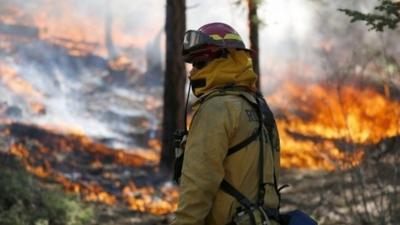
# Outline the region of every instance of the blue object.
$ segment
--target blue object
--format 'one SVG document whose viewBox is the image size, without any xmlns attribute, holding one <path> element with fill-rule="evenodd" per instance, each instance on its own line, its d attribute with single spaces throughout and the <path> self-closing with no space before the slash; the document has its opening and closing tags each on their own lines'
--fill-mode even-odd
<svg viewBox="0 0 400 225">
<path fill-rule="evenodd" d="M 295 210 L 284 214 L 282 216 L 287 225 L 318 225 L 318 223 L 310 217 L 310 216 L 299 210 Z"/>
</svg>

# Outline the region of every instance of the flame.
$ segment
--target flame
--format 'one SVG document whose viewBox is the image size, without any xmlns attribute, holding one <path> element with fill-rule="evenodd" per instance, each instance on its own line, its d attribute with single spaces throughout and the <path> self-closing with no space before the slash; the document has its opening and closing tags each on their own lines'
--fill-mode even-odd
<svg viewBox="0 0 400 225">
<path fill-rule="evenodd" d="M 161 215 L 169 213 L 176 210 L 177 206 L 178 192 L 176 188 L 166 186 L 162 189 L 163 197 L 168 196 L 168 199 L 164 200 L 163 198 L 154 198 L 155 191 L 153 187 L 149 186 L 148 187 L 138 188 L 131 182 L 128 186 L 124 187 L 123 192 L 123 197 L 124 199 L 132 210 L 142 212 L 149 212 L 156 215 Z"/>
<path fill-rule="evenodd" d="M 46 169 L 44 166 L 37 166 L 35 167 L 33 166 L 28 165 L 26 166 L 28 171 L 37 176 L 41 178 L 46 178 L 50 176 L 51 172 L 49 168 Z"/>
<path fill-rule="evenodd" d="M 78 56 L 90 53 L 94 53 L 103 56 L 107 56 L 107 51 L 105 34 L 106 30 L 105 25 L 107 19 L 107 15 L 92 15 L 88 12 L 75 10 L 77 2 L 73 0 L 62 1 L 49 1 L 45 3 L 46 7 L 41 7 L 40 11 L 33 15 L 33 22 L 40 30 L 40 38 L 65 47 L 70 50 L 70 54 Z M 118 18 L 114 18 L 111 25 L 112 29 L 111 35 L 114 42 L 118 47 L 145 46 L 148 42 L 148 36 L 135 34 L 134 36 L 126 32 L 126 22 Z M 58 14 L 54 14 L 54 9 L 64 9 L 62 10 L 57 10 Z M 112 8 L 105 5 L 104 8 Z M 71 17 L 71 11 L 75 13 Z"/>
<path fill-rule="evenodd" d="M 45 111 L 45 106 L 40 102 L 44 97 L 42 93 L 37 90 L 28 82 L 20 77 L 14 69 L 3 61 L 0 61 L 0 81 L 11 91 L 24 99 L 27 103 L 31 110 L 33 112 L 37 114 L 43 114 Z"/>
<path fill-rule="evenodd" d="M 112 205 L 116 203 L 117 199 L 114 195 L 111 194 L 104 191 L 102 187 L 95 183 L 84 184 L 80 183 L 76 183 L 72 182 L 61 174 L 57 173 L 54 177 L 54 181 L 55 180 L 64 186 L 64 188 L 67 192 L 71 192 L 76 194 L 80 194 L 82 195 L 84 200 L 92 202 L 100 202 L 108 205 Z"/>
<path fill-rule="evenodd" d="M 277 93 L 270 97 L 270 103 L 278 108 L 278 116 L 277 123 L 281 138 L 282 154 L 281 163 L 284 168 L 294 167 L 303 168 L 332 170 L 336 168 L 345 168 L 356 165 L 362 160 L 364 154 L 362 145 L 373 144 L 385 138 L 400 134 L 400 102 L 388 98 L 371 87 L 360 88 L 350 85 L 343 85 L 339 88 L 323 84 L 308 84 L 306 88 L 299 83 L 286 81 Z M 347 143 L 347 149 L 340 149 L 340 143 Z M 283 114 L 285 118 L 280 118 Z"/>
<path fill-rule="evenodd" d="M 299 168 L 331 170 L 348 168 L 360 164 L 365 154 L 365 145 L 372 145 L 385 138 L 400 134 L 400 101 L 391 99 L 389 91 L 386 86 L 383 94 L 372 87 L 362 88 L 346 84 L 336 88 L 333 84 L 308 83 L 306 87 L 299 82 L 284 81 L 278 92 L 269 97 L 269 101 L 277 113 L 277 122 L 281 139 L 281 163 L 284 168 Z M 82 128 L 61 121 L 50 125 L 40 125 L 45 129 L 57 135 L 37 139 L 35 143 L 36 151 L 34 155 L 26 143 L 15 142 L 10 145 L 10 153 L 21 158 L 27 170 L 41 178 L 52 179 L 63 185 L 66 191 L 78 194 L 87 201 L 101 202 L 108 205 L 116 204 L 123 200 L 132 210 L 160 215 L 176 211 L 178 192 L 175 187 L 166 185 L 160 189 L 152 186 L 139 187 L 132 181 L 127 184 L 115 178 L 115 174 L 105 172 L 100 176 L 112 181 L 119 190 L 115 193 L 98 183 L 72 179 L 63 173 L 44 156 L 51 156 L 60 164 L 65 160 L 60 154 L 82 151 L 95 158 L 87 164 L 90 169 L 101 170 L 108 166 L 101 158 L 106 158 L 121 167 L 124 166 L 132 168 L 157 164 L 160 158 L 161 142 L 155 138 L 148 140 L 148 146 L 155 150 L 150 152 L 144 149 L 113 149 L 99 143 L 87 136 Z M 89 54 L 107 55 L 105 16 L 91 16 L 79 13 L 69 14 L 75 9 L 73 0 L 57 1 L 43 0 L 44 4 L 40 11 L 34 12 L 8 4 L 4 7 L 7 14 L 0 14 L 0 22 L 7 24 L 22 24 L 39 29 L 39 39 L 51 44 L 64 47 L 71 56 L 83 56 Z M 8 89 L 22 98 L 31 111 L 37 114 L 46 114 L 46 108 L 42 103 L 45 96 L 20 76 L 16 70 L 4 61 L 0 61 L 0 80 Z M 120 50 L 145 45 L 149 42 L 146 35 L 134 37 L 124 31 L 124 26 L 119 20 L 112 25 L 112 38 Z M 109 68 L 113 70 L 126 70 L 134 68 L 129 56 L 119 55 L 108 61 Z M 151 111 L 160 109 L 163 100 L 152 95 L 144 98 L 144 110 Z M 295 62 L 289 67 L 301 69 L 305 77 L 314 78 L 317 73 L 312 66 Z M 13 38 L 1 36 L 0 47 L 5 52 L 11 52 Z M 333 41 L 320 42 L 317 46 L 327 52 L 332 51 Z M 143 120 L 139 126 L 156 130 L 160 127 Z M 0 135 L 11 136 L 10 131 L 4 129 Z M 2 125 L 10 122 L 1 120 Z"/>
<path fill-rule="evenodd" d="M 35 98 L 42 99 L 43 95 L 38 91 L 34 88 L 27 82 L 18 76 L 16 71 L 13 68 L 1 61 L 0 62 L 0 78 L 3 83 L 13 92 L 23 96 L 31 96 Z"/>
<path fill-rule="evenodd" d="M 164 214 L 169 213 L 176 209 L 177 192 L 173 186 L 166 186 L 161 189 L 149 186 L 143 187 L 136 187 L 133 181 L 126 185 L 126 181 L 115 178 L 115 174 L 105 172 L 99 176 L 111 180 L 117 190 L 111 189 L 100 182 L 88 181 L 74 177 L 74 173 L 63 167 L 73 167 L 75 162 L 66 162 L 69 155 L 82 153 L 92 160 L 86 166 L 93 170 L 101 171 L 108 167 L 133 168 L 155 166 L 160 158 L 161 142 L 154 138 L 149 140 L 148 144 L 153 150 L 139 148 L 131 149 L 113 149 L 97 142 L 86 135 L 83 129 L 79 126 L 60 121 L 50 124 L 40 124 L 41 130 L 17 135 L 15 143 L 10 145 L 10 153 L 19 157 L 28 171 L 40 178 L 56 181 L 61 184 L 67 192 L 71 192 L 81 195 L 82 199 L 89 201 L 101 202 L 108 205 L 116 204 L 122 200 L 127 203 L 132 210 L 147 211 L 156 214 Z M 5 3 L 0 16 L 0 23 L 22 28 L 18 25 L 39 32 L 23 38 L 13 34 L 7 36 L 0 33 L 0 49 L 5 53 L 14 56 L 16 47 L 23 43 L 45 43 L 45 46 L 54 46 L 73 57 L 85 56 L 89 54 L 94 54 L 106 57 L 109 53 L 105 23 L 107 19 L 105 15 L 90 15 L 77 9 L 75 0 L 58 1 L 46 0 L 40 0 L 40 10 L 29 9 L 16 2 Z M 136 48 L 143 48 L 149 41 L 147 32 L 156 33 L 161 26 L 154 26 L 154 29 L 149 29 L 134 36 L 126 32 L 127 26 L 116 18 L 112 25 L 111 37 L 118 53 L 107 62 L 110 70 L 131 70 L 135 68 L 130 56 L 124 54 L 135 54 Z M 2 61 L 0 65 L 0 80 L 10 91 L 21 97 L 32 112 L 39 115 L 46 114 L 46 106 L 40 102 L 45 102 L 46 96 L 30 84 L 10 65 Z M 157 97 L 149 96 L 144 99 L 144 108 L 149 111 L 158 110 L 163 102 Z M 155 130 L 158 128 L 156 124 L 152 124 L 143 119 L 141 126 Z M 13 137 L 13 133 L 6 129 L 0 133 L 6 137 Z M 12 120 L 8 121 L 2 118 L 0 122 L 5 126 L 13 124 Z M 20 138 L 18 135 L 28 135 Z M 35 137 L 30 136 L 33 132 Z"/>
<path fill-rule="evenodd" d="M 119 56 L 112 60 L 111 60 L 108 62 L 110 67 L 111 68 L 115 70 L 121 70 L 119 71 L 125 70 L 131 66 L 132 66 L 132 61 L 128 58 L 125 56 Z"/>
<path fill-rule="evenodd" d="M 61 121 L 56 121 L 58 122 L 52 122 L 51 124 L 45 123 L 47 124 L 41 124 L 41 127 L 47 130 L 52 131 L 56 133 L 68 134 L 71 135 L 85 137 L 86 133 L 82 127 L 77 124 L 73 124 Z"/>
<path fill-rule="evenodd" d="M 48 0 L 40 0 L 28 7 L 16 2 L 4 3 L 0 17 L 0 22 L 4 24 L 15 25 L 22 25 L 30 27 L 38 28 L 39 34 L 39 39 L 58 46 L 62 46 L 67 49 L 69 54 L 73 56 L 85 56 L 89 54 L 93 54 L 106 57 L 110 54 L 108 51 L 106 32 L 108 32 L 113 44 L 117 50 L 117 62 L 111 62 L 111 66 L 124 67 L 132 63 L 129 57 L 124 57 L 125 51 L 129 51 L 135 48 L 144 48 L 149 42 L 149 36 L 154 36 L 161 28 L 163 24 L 156 24 L 152 27 L 148 27 L 140 33 L 129 33 L 128 30 L 130 20 L 123 17 L 117 14 L 113 15 L 112 9 L 113 5 L 113 1 L 105 1 L 103 9 L 110 10 L 107 12 L 102 12 L 95 14 L 89 10 L 81 8 L 82 4 L 75 0 L 56 1 Z M 106 23 L 110 23 L 109 28 L 107 28 Z M 0 42 L 0 47 L 5 44 L 5 43 Z M 99 4 L 94 4 L 95 8 Z"/>
<path fill-rule="evenodd" d="M 59 156 L 64 153 L 71 153 L 80 149 L 79 151 L 86 151 L 96 157 L 88 164 L 91 169 L 102 169 L 107 166 L 99 159 L 105 157 L 112 158 L 118 166 L 125 166 L 137 168 L 145 164 L 158 162 L 159 158 L 159 152 L 150 153 L 146 150 L 135 151 L 135 154 L 129 153 L 125 150 L 111 149 L 101 144 L 96 143 L 89 137 L 70 134 L 64 136 L 60 135 L 48 136 L 45 133 L 42 139 L 31 140 L 27 142 L 17 142 L 10 145 L 10 153 L 20 158 L 28 171 L 40 178 L 53 180 L 61 184 L 66 192 L 71 192 L 82 196 L 85 201 L 100 202 L 109 205 L 114 205 L 119 201 L 118 196 L 121 196 L 123 201 L 128 205 L 131 210 L 143 212 L 147 212 L 158 215 L 162 215 L 173 212 L 177 206 L 178 192 L 175 186 L 170 185 L 166 185 L 159 189 L 151 186 L 147 186 L 138 188 L 132 181 L 126 186 L 121 186 L 119 179 L 112 174 L 106 172 L 102 175 L 105 179 L 114 181 L 116 187 L 120 188 L 120 193 L 111 193 L 106 191 L 104 187 L 94 181 L 73 181 L 57 169 L 51 167 L 50 159 L 55 157 L 56 161 L 52 163 L 63 164 L 64 158 Z M 8 129 L 2 132 L 7 136 L 13 135 Z M 36 152 L 32 153 L 30 148 L 34 148 Z"/>
<path fill-rule="evenodd" d="M 155 149 L 158 152 L 162 151 L 161 150 L 161 140 L 159 139 L 149 139 L 148 144 L 148 145 L 151 149 Z"/>
<path fill-rule="evenodd" d="M 15 155 L 19 157 L 24 159 L 28 158 L 29 154 L 29 151 L 26 149 L 25 149 L 23 145 L 19 143 L 15 143 L 10 146 L 10 153 Z"/>
</svg>

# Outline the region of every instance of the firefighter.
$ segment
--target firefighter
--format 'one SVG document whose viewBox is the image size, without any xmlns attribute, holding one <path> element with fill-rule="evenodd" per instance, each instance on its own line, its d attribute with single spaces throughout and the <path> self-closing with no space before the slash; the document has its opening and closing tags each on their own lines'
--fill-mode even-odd
<svg viewBox="0 0 400 225">
<path fill-rule="evenodd" d="M 194 114 L 187 137 L 184 151 L 182 168 L 178 168 L 178 178 L 180 182 L 180 197 L 177 210 L 172 225 L 214 225 L 237 224 L 279 224 L 279 218 L 278 211 L 280 199 L 277 183 L 279 175 L 279 138 L 274 119 L 272 114 L 260 93 L 256 89 L 255 84 L 257 77 L 252 68 L 251 51 L 247 49 L 238 33 L 229 25 L 222 23 L 209 23 L 196 30 L 190 30 L 185 33 L 183 48 L 184 61 L 193 65 L 189 77 L 193 93 L 198 99 L 193 106 Z"/>
</svg>

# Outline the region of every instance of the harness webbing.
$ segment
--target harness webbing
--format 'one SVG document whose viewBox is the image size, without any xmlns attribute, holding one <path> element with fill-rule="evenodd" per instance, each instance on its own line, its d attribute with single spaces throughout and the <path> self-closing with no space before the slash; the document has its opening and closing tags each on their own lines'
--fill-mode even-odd
<svg viewBox="0 0 400 225">
<path fill-rule="evenodd" d="M 232 147 L 236 152 L 243 148 L 249 144 L 258 137 L 259 137 L 260 146 L 259 151 L 259 162 L 258 164 L 259 180 L 258 184 L 259 188 L 257 196 L 258 201 L 258 205 L 263 205 L 264 201 L 265 190 L 264 179 L 264 142 L 262 133 L 263 125 L 263 118 L 262 113 L 259 107 L 259 102 L 256 96 L 256 104 L 252 102 L 242 95 L 238 95 L 247 101 L 252 107 L 256 109 L 256 112 L 259 119 L 259 125 L 256 131 L 248 138 L 236 145 Z M 220 186 L 222 190 L 229 190 L 227 193 L 234 197 L 242 204 L 243 198 L 246 198 L 249 203 L 250 201 L 235 188 L 231 185 L 224 179 Z M 232 149 L 230 153 L 228 150 L 228 155 L 234 153 Z M 230 185 L 226 188 L 227 183 Z M 236 191 L 232 191 L 232 189 L 235 190 Z M 247 205 L 242 205 L 245 206 Z"/>
<path fill-rule="evenodd" d="M 225 192 L 235 197 L 235 198 L 240 204 L 246 208 L 250 209 L 255 207 L 254 204 L 249 201 L 247 197 L 246 197 L 235 188 L 228 182 L 224 179 L 221 183 L 221 189 Z"/>
<path fill-rule="evenodd" d="M 259 138 L 260 147 L 259 152 L 258 172 L 259 178 L 258 186 L 259 188 L 257 196 L 257 204 L 253 204 L 250 200 L 228 182 L 224 178 L 220 185 L 221 190 L 222 190 L 236 199 L 249 213 L 252 224 L 255 224 L 254 214 L 251 212 L 256 208 L 261 207 L 269 218 L 275 219 L 277 222 L 279 219 L 279 204 L 277 209 L 268 208 L 264 207 L 265 186 L 264 179 L 264 145 L 265 137 L 263 133 L 264 126 L 267 131 L 267 133 L 271 147 L 272 152 L 273 162 L 275 165 L 275 151 L 279 151 L 279 147 L 274 148 L 273 144 L 274 138 L 274 131 L 276 127 L 275 121 L 272 113 L 268 106 L 265 102 L 260 93 L 256 93 L 256 96 L 252 95 L 256 99 L 256 103 L 248 99 L 248 97 L 241 93 L 229 93 L 230 87 L 219 89 L 216 95 L 211 94 L 201 100 L 201 103 L 211 98 L 223 95 L 236 95 L 244 99 L 256 111 L 259 121 L 259 125 L 255 131 L 248 137 L 244 140 L 229 148 L 227 152 L 227 157 L 242 149 L 254 141 Z M 273 165 L 273 184 L 280 202 L 280 194 L 277 185 L 275 166 Z M 178 170 L 181 171 L 181 164 Z"/>
<path fill-rule="evenodd" d="M 243 141 L 229 148 L 228 151 L 227 156 L 228 156 L 240 150 L 248 145 L 252 142 L 258 137 L 260 133 L 258 129 L 257 129 L 247 138 Z"/>
<path fill-rule="evenodd" d="M 253 209 L 257 207 L 252 203 L 249 200 L 249 199 L 240 192 L 228 182 L 225 180 L 224 179 L 221 183 L 221 189 L 226 193 L 232 196 L 244 207 L 248 210 L 249 209 Z M 277 209 L 268 208 L 264 207 L 264 210 L 270 219 L 271 218 L 275 220 L 275 221 L 279 221 L 279 210 Z"/>
<path fill-rule="evenodd" d="M 256 95 L 256 104 L 252 102 L 243 95 L 239 94 L 239 96 L 246 100 L 256 111 L 260 123 L 258 129 L 254 132 L 247 138 L 243 141 L 228 149 L 228 156 L 242 149 L 248 145 L 258 137 L 260 145 L 259 154 L 258 171 L 259 179 L 258 186 L 259 188 L 257 196 L 257 204 L 256 206 L 246 197 L 239 191 L 234 187 L 227 181 L 225 179 L 221 182 L 220 187 L 223 191 L 235 198 L 241 205 L 245 207 L 249 214 L 251 218 L 251 222 L 254 223 L 254 216 L 252 212 L 251 208 L 259 207 L 263 207 L 268 217 L 276 220 L 277 222 L 279 219 L 279 209 L 264 208 L 265 184 L 264 181 L 264 150 L 263 127 L 265 126 L 268 132 L 269 139 L 273 156 L 273 162 L 275 162 L 274 152 L 275 150 L 272 144 L 273 136 L 273 130 L 276 123 L 270 124 L 272 120 L 275 123 L 272 113 L 266 104 L 263 105 L 267 108 L 263 112 L 260 105 L 261 105 L 260 101 Z M 275 166 L 273 166 L 273 171 L 274 187 L 277 192 L 280 202 L 279 192 L 277 186 L 277 181 L 276 177 Z M 267 120 L 268 124 L 264 124 L 264 120 Z M 264 118 L 270 116 L 273 118 Z"/>
<path fill-rule="evenodd" d="M 251 203 L 247 197 L 246 197 L 240 192 L 235 188 L 228 182 L 224 179 L 221 183 L 220 188 L 226 193 L 232 196 L 245 208 L 248 213 L 250 217 L 250 220 L 252 225 L 256 225 L 256 221 L 253 212 L 256 207 L 253 203 Z"/>
<path fill-rule="evenodd" d="M 259 175 L 259 184 L 258 201 L 258 205 L 263 206 L 264 204 L 265 189 L 264 178 L 264 146 L 263 131 L 262 133 L 263 127 L 263 116 L 261 111 L 259 102 L 258 98 L 256 98 L 257 106 L 258 106 L 256 110 L 257 110 L 258 117 L 260 122 L 259 127 L 259 134 L 260 132 L 259 139 L 259 146 L 260 144 L 259 153 L 259 161 L 258 165 Z M 271 146 L 271 151 L 274 151 L 272 147 L 272 143 Z"/>
</svg>

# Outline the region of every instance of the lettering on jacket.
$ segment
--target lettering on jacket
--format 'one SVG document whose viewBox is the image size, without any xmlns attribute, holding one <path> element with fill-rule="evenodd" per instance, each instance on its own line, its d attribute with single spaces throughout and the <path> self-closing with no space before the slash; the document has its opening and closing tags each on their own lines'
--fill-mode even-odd
<svg viewBox="0 0 400 225">
<path fill-rule="evenodd" d="M 245 111 L 247 115 L 250 122 L 253 121 L 258 121 L 258 116 L 256 112 L 254 110 L 246 109 Z"/>
</svg>

